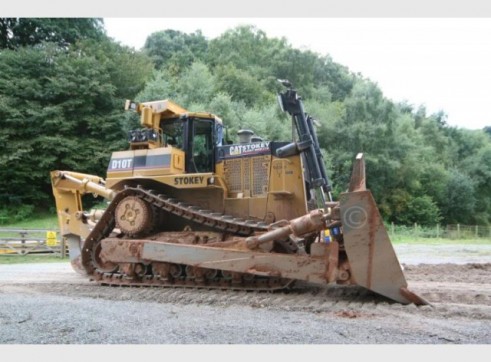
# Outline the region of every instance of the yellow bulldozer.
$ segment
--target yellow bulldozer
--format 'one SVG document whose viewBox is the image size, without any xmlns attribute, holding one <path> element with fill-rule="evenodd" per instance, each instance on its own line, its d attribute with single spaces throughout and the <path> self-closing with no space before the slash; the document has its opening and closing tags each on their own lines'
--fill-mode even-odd
<svg viewBox="0 0 491 362">
<path fill-rule="evenodd" d="M 281 109 L 291 115 L 294 127 L 292 140 L 285 142 L 263 140 L 248 130 L 239 131 L 240 143 L 226 142 L 225 128 L 221 119 L 211 113 L 190 112 L 169 100 L 138 103 L 126 100 L 125 110 L 139 113 L 142 128 L 129 132 L 129 149 L 112 153 L 105 178 L 71 171 L 51 171 L 51 179 L 61 233 L 68 245 L 71 263 L 74 269 L 100 284 L 273 291 L 288 288 L 298 280 L 318 284 L 356 284 L 400 303 L 428 304 L 425 300 L 409 290 L 401 267 L 371 193 L 366 187 L 363 153 L 355 157 L 349 188 L 334 202 L 315 129 L 314 120 L 304 109 L 302 99 L 288 82 L 282 81 L 287 89 L 277 95 Z M 99 195 L 108 200 L 105 209 L 85 211 L 82 204 L 83 194 Z"/>
</svg>

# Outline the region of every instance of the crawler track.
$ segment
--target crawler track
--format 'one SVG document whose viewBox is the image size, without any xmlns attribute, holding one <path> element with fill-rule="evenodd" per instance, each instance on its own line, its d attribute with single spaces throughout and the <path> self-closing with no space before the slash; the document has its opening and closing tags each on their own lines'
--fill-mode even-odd
<svg viewBox="0 0 491 362">
<path fill-rule="evenodd" d="M 218 289 L 249 290 L 274 291 L 287 288 L 293 284 L 293 280 L 273 277 L 256 276 L 242 273 L 231 273 L 223 271 L 197 268 L 180 264 L 161 263 L 117 265 L 100 260 L 99 256 L 101 241 L 110 236 L 116 226 L 115 212 L 119 203 L 128 196 L 138 197 L 148 203 L 157 211 L 169 213 L 192 222 L 205 228 L 220 233 L 246 237 L 256 232 L 267 231 L 267 224 L 251 220 L 245 220 L 199 208 L 161 194 L 156 194 L 150 190 L 146 190 L 138 186 L 126 188 L 117 194 L 105 211 L 102 217 L 94 227 L 84 243 L 82 250 L 82 265 L 93 280 L 105 285 L 148 286 Z"/>
</svg>

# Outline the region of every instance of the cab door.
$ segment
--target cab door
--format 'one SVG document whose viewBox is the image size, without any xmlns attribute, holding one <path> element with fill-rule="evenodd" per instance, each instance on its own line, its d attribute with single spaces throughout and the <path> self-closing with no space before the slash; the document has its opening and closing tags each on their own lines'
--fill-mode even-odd
<svg viewBox="0 0 491 362">
<path fill-rule="evenodd" d="M 214 121 L 212 120 L 197 118 L 189 118 L 188 123 L 186 161 L 186 173 L 201 173 L 214 172 L 215 165 L 214 156 Z"/>
</svg>

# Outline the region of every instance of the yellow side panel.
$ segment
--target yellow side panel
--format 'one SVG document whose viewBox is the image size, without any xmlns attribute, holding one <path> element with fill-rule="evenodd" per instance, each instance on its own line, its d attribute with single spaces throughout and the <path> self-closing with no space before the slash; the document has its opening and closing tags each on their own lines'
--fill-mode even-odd
<svg viewBox="0 0 491 362">
<path fill-rule="evenodd" d="M 149 107 L 144 107 L 141 112 L 141 118 L 140 122 L 142 126 L 144 126 L 148 128 L 153 128 L 153 124 L 152 119 L 153 118 L 152 109 Z"/>
<path fill-rule="evenodd" d="M 204 209 L 211 210 L 215 212 L 224 213 L 224 206 L 223 191 L 221 188 L 209 187 L 205 189 L 204 188 L 190 189 L 174 189 L 171 196 Z"/>
<path fill-rule="evenodd" d="M 249 206 L 249 202 L 250 198 L 226 198 L 224 206 L 225 210 L 225 214 L 232 215 L 236 217 L 240 217 L 246 219 L 250 218 Z"/>
<path fill-rule="evenodd" d="M 274 215 L 276 221 L 284 219 L 288 220 L 307 214 L 307 209 L 305 187 L 302 164 L 300 156 L 293 156 L 282 159 L 273 157 L 272 162 L 270 182 L 270 188 L 268 194 L 267 211 L 270 215 Z"/>
<path fill-rule="evenodd" d="M 140 176 L 144 177 L 153 176 L 166 175 L 171 174 L 171 147 L 162 147 L 162 148 L 138 150 L 134 150 L 135 154 L 133 176 Z"/>
<path fill-rule="evenodd" d="M 274 158 L 272 162 L 272 169 L 270 189 L 270 193 L 282 193 L 280 192 L 288 193 L 290 192 L 287 182 L 289 181 L 291 182 L 290 178 L 287 178 L 286 170 L 292 167 L 293 161 L 287 158 L 282 159 Z M 288 172 L 294 172 L 292 169 Z"/>
<path fill-rule="evenodd" d="M 267 197 L 257 197 L 253 198 L 249 198 L 249 213 L 250 217 L 260 219 L 267 222 L 269 221 L 269 218 L 267 214 L 265 214 L 267 205 Z"/>
<path fill-rule="evenodd" d="M 177 174 L 184 173 L 185 167 L 185 154 L 183 151 L 174 148 L 171 155 L 172 159 L 171 164 L 171 173 L 173 174 Z"/>
<path fill-rule="evenodd" d="M 121 181 L 136 178 L 142 178 L 155 179 L 162 176 L 181 175 L 185 173 L 185 156 L 183 151 L 169 146 L 170 147 L 161 147 L 153 149 L 142 149 L 114 152 L 108 166 L 106 182 L 109 188 Z M 174 178 L 167 181 L 174 183 Z M 188 184 L 195 180 L 191 180 Z"/>
</svg>

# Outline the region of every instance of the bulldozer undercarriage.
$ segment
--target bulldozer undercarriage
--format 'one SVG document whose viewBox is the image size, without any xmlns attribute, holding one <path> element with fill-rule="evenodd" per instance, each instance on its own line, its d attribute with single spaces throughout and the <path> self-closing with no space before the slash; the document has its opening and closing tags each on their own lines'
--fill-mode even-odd
<svg viewBox="0 0 491 362">
<path fill-rule="evenodd" d="M 257 232 L 265 232 L 268 228 L 265 223 L 251 220 L 243 220 L 201 209 L 161 194 L 157 195 L 140 187 L 134 188 L 128 187 L 117 195 L 108 207 L 83 244 L 81 256 L 81 266 L 75 267 L 101 284 L 110 285 L 179 287 L 196 288 L 273 291 L 288 288 L 294 280 L 270 275 L 266 271 L 261 275 L 228 271 L 176 263 L 143 260 L 139 254 L 146 241 L 155 245 L 159 243 L 165 247 L 192 245 L 205 246 L 216 252 L 222 252 L 224 247 L 244 244 L 245 237 Z M 152 234 L 147 232 L 159 217 L 165 217 L 169 213 L 188 220 L 190 225 L 207 228 L 211 231 L 194 231 L 192 226 L 188 226 L 181 232 L 164 232 Z M 296 247 L 287 242 L 279 243 L 285 250 Z M 113 252 L 103 253 L 103 245 Z M 115 227 L 121 232 L 113 231 Z M 72 264 L 78 265 L 78 261 Z"/>
</svg>

